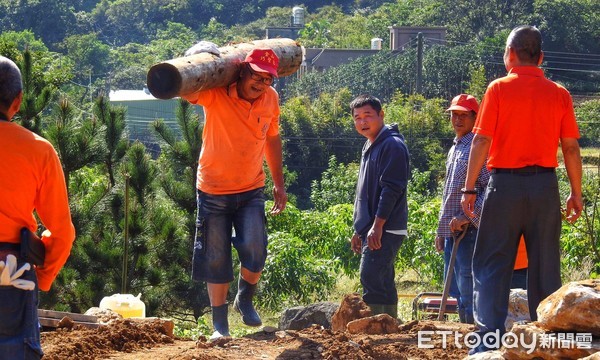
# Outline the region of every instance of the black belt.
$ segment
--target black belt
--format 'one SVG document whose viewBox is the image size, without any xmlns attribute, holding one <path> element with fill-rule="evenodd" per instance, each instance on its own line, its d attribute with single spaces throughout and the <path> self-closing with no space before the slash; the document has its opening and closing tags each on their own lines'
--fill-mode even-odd
<svg viewBox="0 0 600 360">
<path fill-rule="evenodd" d="M 12 243 L 4 242 L 0 242 L 0 250 L 6 250 L 19 251 L 20 249 L 21 248 L 19 243 Z"/>
<path fill-rule="evenodd" d="M 514 174 L 529 175 L 541 173 L 546 173 L 555 172 L 555 168 L 551 167 L 545 167 L 534 165 L 536 166 L 529 166 L 518 168 L 493 168 L 490 173 L 495 173 L 499 174 L 503 173 Z"/>
</svg>

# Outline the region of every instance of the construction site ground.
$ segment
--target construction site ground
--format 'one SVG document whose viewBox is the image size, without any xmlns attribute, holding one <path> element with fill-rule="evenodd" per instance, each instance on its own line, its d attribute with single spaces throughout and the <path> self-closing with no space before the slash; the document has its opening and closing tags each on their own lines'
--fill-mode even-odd
<svg viewBox="0 0 600 360">
<path fill-rule="evenodd" d="M 42 332 L 42 347 L 45 353 L 44 360 L 76 359 L 80 360 L 93 359 L 134 360 L 140 359 L 205 360 L 236 359 L 247 360 L 262 359 L 292 360 L 305 359 L 358 359 L 362 360 L 375 359 L 401 360 L 406 359 L 463 359 L 469 350 L 465 346 L 457 347 L 453 336 L 449 335 L 444 346 L 442 337 L 432 337 L 432 341 L 422 343 L 433 347 L 419 346 L 419 331 L 449 330 L 451 332 L 457 331 L 463 335 L 473 330 L 470 326 L 453 322 L 443 322 L 424 320 L 408 322 L 400 326 L 400 333 L 381 335 L 351 334 L 344 332 L 335 332 L 316 326 L 298 331 L 293 330 L 268 332 L 260 330 L 255 333 L 237 338 L 226 338 L 212 343 L 202 337 L 197 340 L 186 339 L 167 336 L 163 326 L 157 322 L 133 322 L 126 319 L 116 321 L 96 329 L 88 329 L 76 326 L 71 329 L 65 328 Z"/>
</svg>

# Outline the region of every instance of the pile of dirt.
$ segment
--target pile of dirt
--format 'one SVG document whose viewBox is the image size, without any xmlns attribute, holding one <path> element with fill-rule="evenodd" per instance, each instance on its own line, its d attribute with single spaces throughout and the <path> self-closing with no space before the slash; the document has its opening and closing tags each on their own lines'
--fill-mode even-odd
<svg viewBox="0 0 600 360">
<path fill-rule="evenodd" d="M 445 346 L 442 345 L 443 338 L 433 336 L 428 344 L 431 348 L 419 346 L 418 332 L 445 331 L 449 333 L 456 331 L 464 335 L 473 329 L 462 324 L 431 321 L 414 321 L 403 326 L 399 333 L 383 335 L 350 334 L 346 332 L 335 332 L 315 326 L 299 331 L 277 331 L 273 333 L 259 332 L 240 338 L 230 338 L 215 342 L 208 342 L 204 337 L 196 341 L 167 337 L 162 324 L 150 322 L 134 322 L 127 320 L 120 320 L 103 327 L 92 330 L 75 327 L 71 330 L 62 329 L 55 331 L 42 333 L 42 345 L 45 355 L 44 359 L 60 360 L 65 359 L 109 359 L 128 360 L 148 358 L 181 360 L 238 359 L 250 360 L 259 359 L 295 360 L 300 359 L 358 360 L 379 359 L 462 359 L 467 355 L 467 347 L 457 347 L 451 334 L 447 336 Z"/>
<path fill-rule="evenodd" d="M 60 328 L 53 331 L 45 331 L 41 333 L 41 341 L 45 359 L 53 360 L 74 359 L 83 360 L 105 358 L 111 353 L 120 352 L 130 353 L 146 348 L 150 348 L 175 342 L 172 337 L 168 336 L 163 323 L 158 320 L 151 320 L 142 322 L 125 319 L 112 320 L 110 325 L 102 326 L 95 329 L 89 329 L 76 325 L 71 328 Z"/>
</svg>

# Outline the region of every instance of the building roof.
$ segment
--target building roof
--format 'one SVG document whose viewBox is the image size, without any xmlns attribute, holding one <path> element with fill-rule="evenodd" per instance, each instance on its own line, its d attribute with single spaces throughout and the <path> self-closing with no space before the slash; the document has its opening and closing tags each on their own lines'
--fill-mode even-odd
<svg viewBox="0 0 600 360">
<path fill-rule="evenodd" d="M 156 98 L 145 88 L 144 90 L 114 90 L 109 92 L 109 101 L 132 101 L 155 100 L 160 100 Z"/>
<path fill-rule="evenodd" d="M 306 48 L 305 62 L 307 66 L 324 68 L 331 67 L 350 62 L 360 57 L 374 55 L 381 50 L 363 49 L 339 49 L 323 48 L 325 49 L 317 48 Z"/>
</svg>

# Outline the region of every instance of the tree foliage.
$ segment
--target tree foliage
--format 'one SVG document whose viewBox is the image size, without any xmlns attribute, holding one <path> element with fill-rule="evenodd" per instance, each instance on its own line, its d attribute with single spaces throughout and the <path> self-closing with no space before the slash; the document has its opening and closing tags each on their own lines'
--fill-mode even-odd
<svg viewBox="0 0 600 360">
<path fill-rule="evenodd" d="M 220 45 L 263 38 L 266 26 L 288 26 L 294 2 L 269 0 L 248 1 L 234 0 L 42 0 L 26 1 L 0 0 L 0 53 L 14 60 L 22 68 L 25 100 L 15 120 L 50 140 L 59 154 L 67 180 L 73 220 L 77 234 L 71 257 L 49 293 L 42 294 L 42 307 L 80 312 L 98 304 L 103 296 L 122 291 L 142 293 L 149 315 L 168 313 L 172 317 L 201 316 L 209 307 L 205 287 L 190 281 L 192 243 L 195 226 L 195 180 L 202 126 L 183 100 L 177 110 L 178 128 L 175 132 L 158 119 L 152 126 L 162 147 L 158 159 L 151 158 L 142 144 L 128 140 L 124 109 L 111 107 L 107 97 L 112 88 L 142 89 L 150 65 L 180 55 L 197 40 L 210 40 Z M 397 123 L 410 149 L 412 173 L 409 189 L 409 235 L 401 248 L 396 267 L 402 272 L 413 270 L 427 287 L 440 289 L 443 260 L 433 246 L 445 156 L 454 136 L 444 110 L 450 98 L 465 91 L 481 97 L 488 81 L 506 73 L 501 59 L 507 34 L 514 25 L 535 24 L 543 31 L 546 74 L 575 93 L 598 93 L 597 55 L 600 51 L 600 4 L 593 0 L 440 1 L 436 0 L 342 0 L 324 5 L 322 1 L 308 0 L 302 4 L 308 12 L 299 40 L 304 46 L 366 49 L 374 36 L 389 42 L 389 26 L 443 26 L 447 28 L 446 41 L 424 38 L 422 94 L 416 94 L 416 49 L 414 40 L 402 51 L 384 50 L 323 72 L 307 73 L 295 81 L 290 77 L 282 94 L 281 129 L 284 141 L 285 178 L 291 201 L 287 210 L 278 217 L 269 217 L 269 256 L 260 290 L 261 305 L 275 309 L 326 298 L 340 272 L 352 277 L 357 276 L 359 257 L 351 253 L 348 241 L 352 233 L 352 202 L 363 139 L 353 129 L 348 104 L 358 94 L 368 92 L 383 99 L 386 123 Z M 564 267 L 581 269 L 591 260 L 590 276 L 600 273 L 598 255 L 598 175 L 584 175 L 585 213 L 576 226 L 564 225 L 562 243 Z M 599 145 L 597 99 L 576 104 L 583 145 Z M 563 175 L 560 182 L 562 196 L 569 189 Z"/>
</svg>

